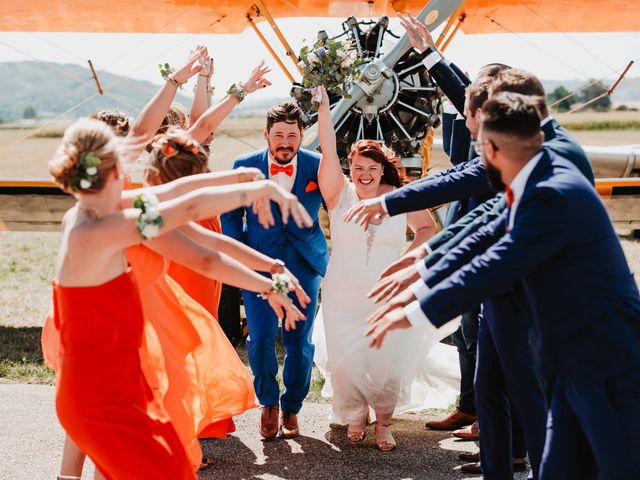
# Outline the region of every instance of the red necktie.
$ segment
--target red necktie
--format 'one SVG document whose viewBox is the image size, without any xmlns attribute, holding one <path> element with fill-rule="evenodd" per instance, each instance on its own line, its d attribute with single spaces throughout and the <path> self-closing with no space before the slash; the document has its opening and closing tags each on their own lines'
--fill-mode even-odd
<svg viewBox="0 0 640 480">
<path fill-rule="evenodd" d="M 507 204 L 510 209 L 513 203 L 514 199 L 514 197 L 513 192 L 510 187 L 506 187 L 505 191 L 507 200 Z"/>
<path fill-rule="evenodd" d="M 270 166 L 270 175 L 273 176 L 279 173 L 283 173 L 290 177 L 293 175 L 294 167 L 293 169 L 293 164 L 289 164 L 285 166 L 281 166 L 274 163 L 273 162 Z"/>
</svg>

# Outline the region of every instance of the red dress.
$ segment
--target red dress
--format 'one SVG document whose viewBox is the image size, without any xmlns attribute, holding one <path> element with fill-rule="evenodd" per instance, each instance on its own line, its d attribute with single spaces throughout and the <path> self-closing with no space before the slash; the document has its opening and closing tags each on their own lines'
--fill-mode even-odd
<svg viewBox="0 0 640 480">
<path fill-rule="evenodd" d="M 54 321 L 60 332 L 60 353 L 57 375 L 56 408 L 61 425 L 81 450 L 91 458 L 105 478 L 118 480 L 152 478 L 191 479 L 196 478 L 177 434 L 160 404 L 156 401 L 142 371 L 139 354 L 143 338 L 143 316 L 137 286 L 129 267 L 123 274 L 101 285 L 88 287 L 64 287 L 53 281 Z"/>
<path fill-rule="evenodd" d="M 218 308 L 220 300 L 222 287 L 222 283 L 218 281 L 213 280 L 175 262 L 171 262 L 169 269 L 169 274 L 184 290 L 187 294 L 205 308 L 214 318 L 215 322 L 218 317 Z M 227 434 L 235 431 L 235 425 L 232 418 L 230 417 L 206 426 L 203 431 L 199 433 L 199 438 L 225 438 Z M 196 222 L 201 226 L 215 233 L 222 233 L 221 223 L 219 217 L 210 217 L 212 218 Z"/>
</svg>

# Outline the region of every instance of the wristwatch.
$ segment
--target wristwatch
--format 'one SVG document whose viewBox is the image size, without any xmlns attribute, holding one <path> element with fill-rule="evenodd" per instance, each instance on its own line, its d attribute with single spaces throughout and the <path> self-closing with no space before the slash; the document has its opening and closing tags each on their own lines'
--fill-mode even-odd
<svg viewBox="0 0 640 480">
<path fill-rule="evenodd" d="M 279 259 L 275 259 L 271 267 L 270 272 L 271 275 L 277 274 L 284 273 L 285 269 L 285 264 L 283 261 Z"/>
<path fill-rule="evenodd" d="M 226 93 L 231 96 L 235 97 L 239 101 L 237 102 L 241 102 L 247 97 L 247 93 L 243 86 L 241 82 L 236 82 L 230 86 Z"/>
</svg>

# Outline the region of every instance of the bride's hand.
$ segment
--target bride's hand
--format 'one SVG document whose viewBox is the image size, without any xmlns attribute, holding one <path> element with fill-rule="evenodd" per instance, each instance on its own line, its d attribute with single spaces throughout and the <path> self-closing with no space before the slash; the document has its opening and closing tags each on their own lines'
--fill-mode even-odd
<svg viewBox="0 0 640 480">
<path fill-rule="evenodd" d="M 328 111 L 330 110 L 329 96 L 324 86 L 320 86 L 312 89 L 312 102 L 317 102 L 319 105 L 318 109 L 318 113 Z"/>
<path fill-rule="evenodd" d="M 280 294 L 272 291 L 267 298 L 269 304 L 276 314 L 279 319 L 283 319 L 283 326 L 285 331 L 296 330 L 296 321 L 306 320 L 306 318 L 299 309 L 295 306 L 290 298 L 286 295 Z"/>
</svg>

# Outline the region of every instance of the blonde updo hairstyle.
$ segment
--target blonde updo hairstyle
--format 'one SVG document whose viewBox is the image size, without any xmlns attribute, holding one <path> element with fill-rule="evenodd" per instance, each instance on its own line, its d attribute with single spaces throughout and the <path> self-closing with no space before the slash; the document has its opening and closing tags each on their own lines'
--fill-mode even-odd
<svg viewBox="0 0 640 480">
<path fill-rule="evenodd" d="M 57 184 L 65 191 L 69 193 L 95 193 L 102 190 L 111 171 L 115 168 L 118 161 L 117 142 L 112 130 L 108 125 L 101 121 L 90 119 L 83 119 L 77 121 L 67 128 L 62 140 L 49 164 L 49 171 Z M 84 155 L 91 155 L 99 158 L 99 164 L 95 167 L 97 171 L 91 184 L 88 188 L 77 188 L 78 176 L 82 174 L 82 159 Z"/>
<path fill-rule="evenodd" d="M 204 148 L 185 131 L 171 126 L 164 134 L 157 135 L 152 142 L 145 177 L 147 183 L 154 185 L 163 184 L 185 176 L 209 172 L 208 155 Z"/>
<path fill-rule="evenodd" d="M 101 110 L 92 114 L 90 118 L 104 122 L 112 128 L 116 136 L 123 137 L 127 136 L 130 130 L 130 119 L 126 114 L 118 110 Z"/>
</svg>

